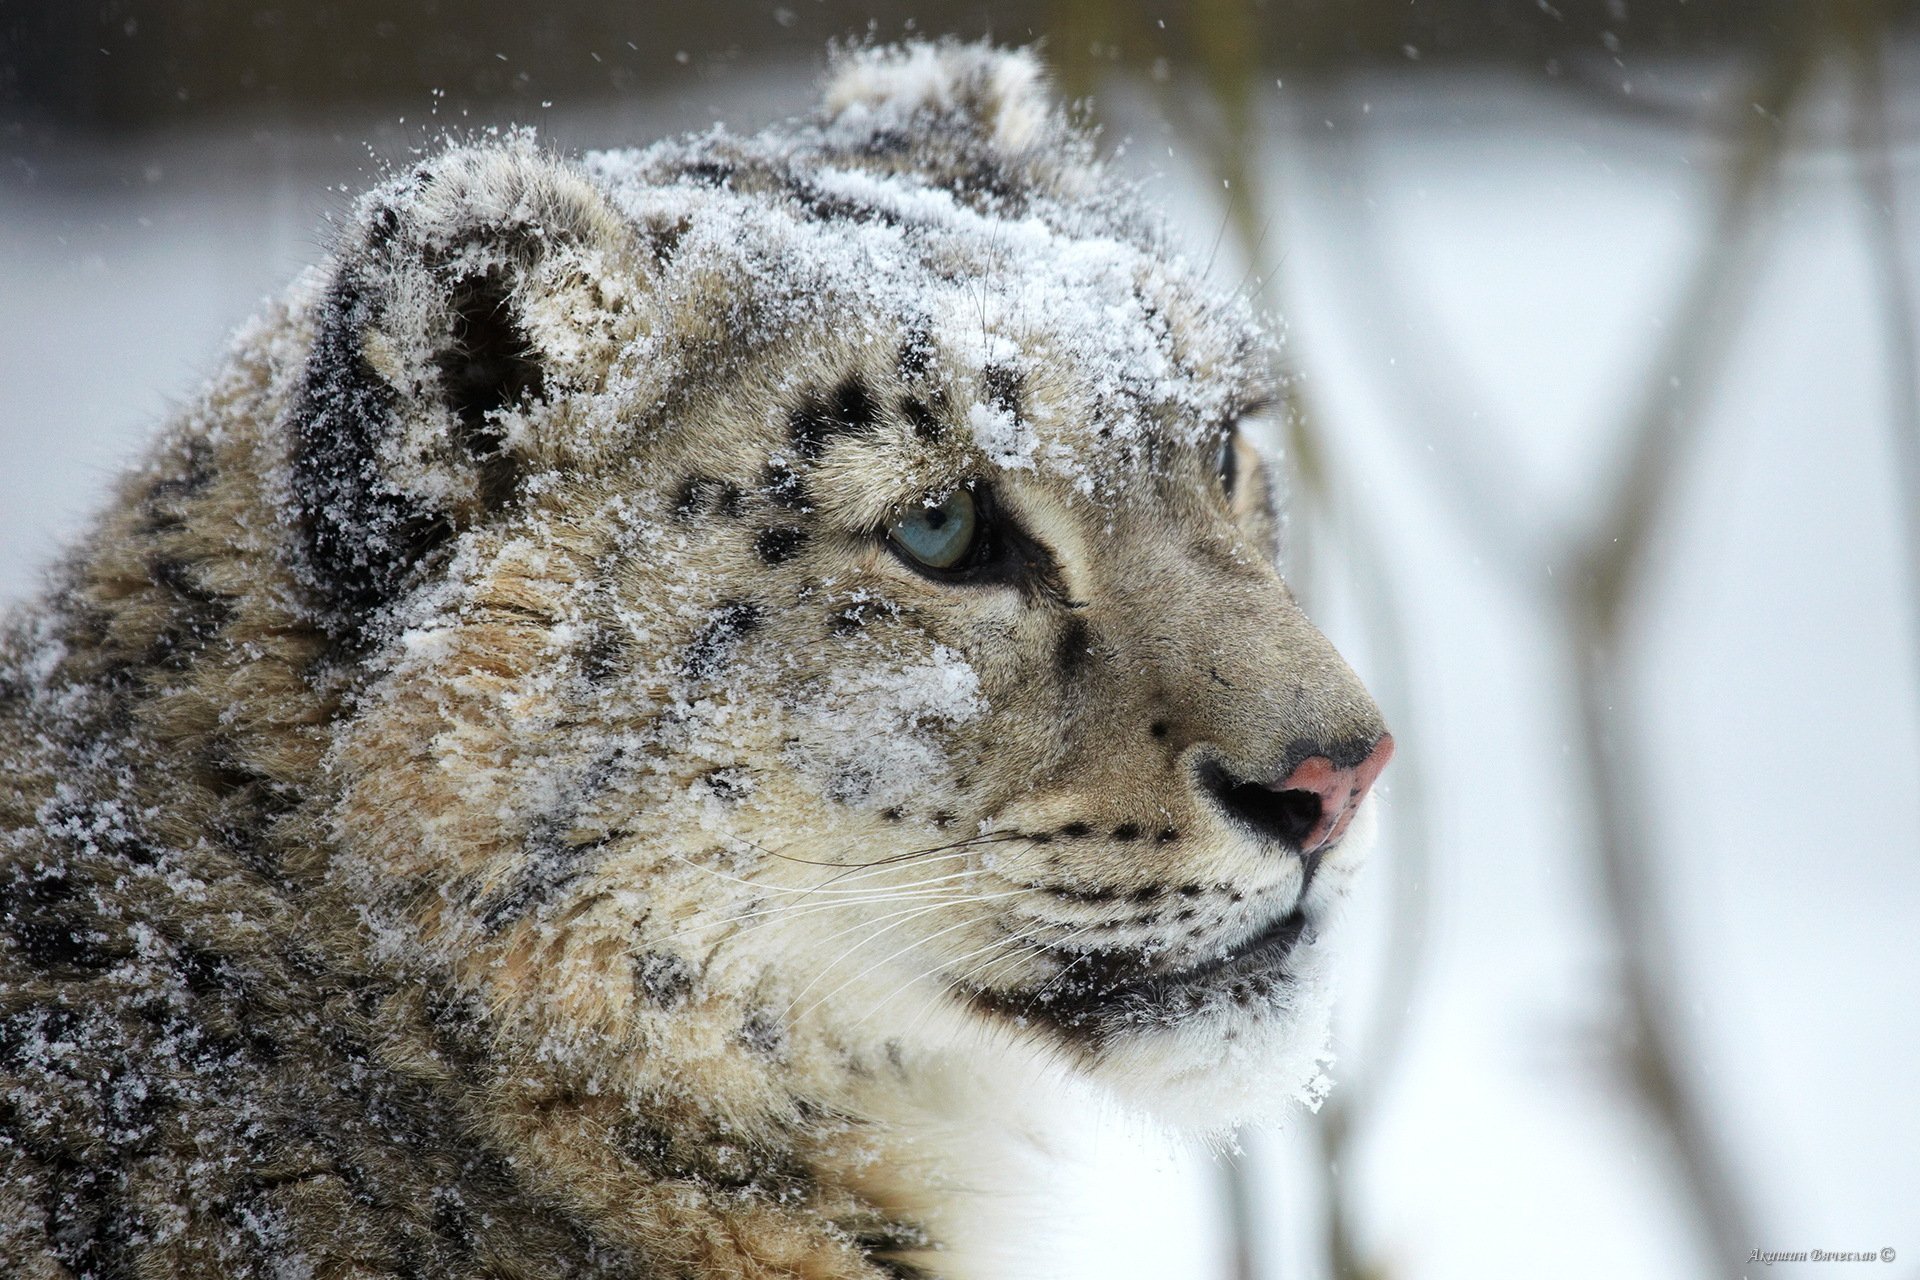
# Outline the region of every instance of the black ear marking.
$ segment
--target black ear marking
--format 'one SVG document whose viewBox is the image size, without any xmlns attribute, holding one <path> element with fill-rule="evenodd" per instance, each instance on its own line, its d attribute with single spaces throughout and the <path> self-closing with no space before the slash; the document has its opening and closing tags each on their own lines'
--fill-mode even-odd
<svg viewBox="0 0 1920 1280">
<path fill-rule="evenodd" d="M 362 335 L 379 317 L 369 286 L 350 272 L 336 282 L 322 305 L 320 324 L 292 413 L 292 475 L 295 504 L 304 536 L 303 576 L 324 604 L 323 622 L 337 637 L 355 630 L 354 618 L 395 595 L 410 566 L 451 534 L 451 524 L 439 512 L 423 511 L 383 481 L 377 464 L 382 443 L 394 430 L 399 398 L 366 358 Z"/>
<path fill-rule="evenodd" d="M 320 623 L 336 641 L 364 641 L 370 614 L 395 598 L 466 521 L 511 504 L 519 484 L 518 464 L 494 415 L 545 396 L 546 376 L 513 294 L 520 264 L 531 264 L 550 243 L 524 225 L 471 227 L 454 248 L 431 241 L 391 204 L 370 215 L 358 251 L 350 253 L 318 310 L 316 335 L 291 412 L 291 476 L 302 539 L 297 570 L 319 605 Z M 416 416 L 439 411 L 408 386 L 393 386 L 370 361 L 368 339 L 374 333 L 420 352 L 439 376 L 426 392 L 452 415 L 449 457 L 418 459 L 423 466 L 453 468 L 452 484 L 423 486 L 396 466 L 394 451 Z M 394 305 L 402 290 L 422 290 L 438 301 L 426 332 L 394 332 L 415 309 Z M 491 266 L 475 271 L 467 251 L 484 249 Z"/>
<path fill-rule="evenodd" d="M 490 414 L 544 395 L 544 374 L 511 298 L 511 285 L 504 272 L 497 268 L 459 280 L 451 294 L 451 343 L 436 356 L 442 387 L 459 422 L 459 442 L 481 465 L 481 497 L 488 509 L 497 509 L 511 498 L 519 480 L 516 460 L 506 451 L 501 431 L 487 419 Z"/>
</svg>

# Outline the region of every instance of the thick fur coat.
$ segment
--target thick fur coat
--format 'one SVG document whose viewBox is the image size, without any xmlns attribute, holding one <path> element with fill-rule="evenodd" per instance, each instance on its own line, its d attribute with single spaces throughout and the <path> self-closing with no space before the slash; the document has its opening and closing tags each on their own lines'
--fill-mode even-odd
<svg viewBox="0 0 1920 1280">
<path fill-rule="evenodd" d="M 0 644 L 0 1272 L 30 1278 L 987 1276 L 1017 1249 L 981 1209 L 1044 1159 L 1046 1098 L 1088 1088 L 1202 1130 L 1265 1113 L 1312 1077 L 1325 1035 L 1320 927 L 1352 872 L 1355 840 L 1287 780 L 1307 761 L 1384 760 L 1379 713 L 1276 576 L 1269 482 L 1238 424 L 1269 398 L 1264 333 L 1240 303 L 1207 286 L 1047 99 L 1030 54 L 921 44 L 842 56 L 815 115 L 744 139 L 723 132 L 570 161 L 513 136 L 445 150 L 365 197 L 332 256 L 238 338 L 230 359 Z M 915 550 L 950 517 L 972 533 L 952 565 Z"/>
</svg>

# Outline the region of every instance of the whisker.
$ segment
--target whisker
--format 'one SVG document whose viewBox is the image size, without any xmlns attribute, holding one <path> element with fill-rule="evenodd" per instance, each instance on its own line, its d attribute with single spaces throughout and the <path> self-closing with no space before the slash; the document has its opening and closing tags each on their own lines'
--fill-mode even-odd
<svg viewBox="0 0 1920 1280">
<path fill-rule="evenodd" d="M 698 932 L 754 918 L 781 915 L 795 916 L 828 909 L 902 900 L 915 891 L 977 876 L 979 872 L 973 869 L 965 869 L 900 884 L 888 884 L 855 890 L 836 890 L 832 900 L 801 905 L 789 904 L 763 908 L 757 903 L 748 911 L 723 919 L 698 922 L 686 921 L 673 933 L 655 941 L 670 941 Z M 819 887 L 792 891 L 797 896 L 819 892 Z M 941 857 L 964 857 L 965 853 L 953 853 Z M 1024 886 L 1012 885 L 1012 891 L 1025 891 Z"/>
<path fill-rule="evenodd" d="M 774 907 L 756 908 L 731 917 L 686 923 L 674 932 L 653 941 L 660 942 L 671 941 L 703 931 L 756 919 L 778 917 L 789 919 L 836 910 L 849 910 L 859 906 L 917 899 L 933 898 L 942 894 L 940 890 L 893 891 L 882 889 L 860 898 L 845 898 L 801 904 L 783 904 Z"/>
<path fill-rule="evenodd" d="M 849 948 L 831 960 L 793 995 L 783 1011 L 783 1016 L 791 1013 L 802 998 L 829 975 L 844 961 L 856 955 L 863 946 L 921 916 L 938 910 L 942 903 L 936 903 L 915 910 L 907 914 L 906 919 L 897 920 L 892 924 L 877 930 L 858 944 Z M 835 994 L 848 983 L 843 983 L 809 1006 L 803 1013 L 810 1012 L 819 1003 Z M 909 943 L 903 951 L 920 944 L 916 941 Z M 867 970 L 846 981 L 857 981 Z"/>
<path fill-rule="evenodd" d="M 1054 925 L 1050 922 L 1038 921 L 1030 928 L 1008 939 L 996 939 L 986 947 L 977 949 L 968 956 L 1000 946 L 1015 948 L 1007 955 L 986 961 L 967 972 L 947 979 L 943 984 L 943 994 L 958 995 L 961 983 L 972 983 L 988 969 L 1011 959 L 1022 958 L 1068 942 L 1095 927 L 1091 924 L 1074 930 L 1065 937 L 1055 941 L 1034 943 L 1027 942 Z M 862 1023 L 882 1006 L 910 986 L 911 982 L 897 989 L 875 1005 L 862 1019 Z M 906 1034 L 910 1036 L 933 1008 L 930 1003 L 909 1025 Z M 941 966 L 936 966 L 915 977 L 914 982 L 924 980 Z"/>
<path fill-rule="evenodd" d="M 881 967 L 918 946 L 922 946 L 958 929 L 977 925 L 982 917 L 975 916 L 959 921 L 923 938 L 917 939 L 876 962 L 817 999 L 797 1016 L 802 1017 L 849 986 Z"/>
</svg>

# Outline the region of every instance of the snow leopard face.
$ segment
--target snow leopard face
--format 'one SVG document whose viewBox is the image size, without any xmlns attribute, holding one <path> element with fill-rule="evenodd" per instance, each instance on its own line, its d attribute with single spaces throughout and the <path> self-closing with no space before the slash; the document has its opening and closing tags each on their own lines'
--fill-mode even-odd
<svg viewBox="0 0 1920 1280">
<path fill-rule="evenodd" d="M 1203 284 L 1039 95 L 1027 58 L 925 48 L 864 56 L 841 71 L 818 118 L 747 139 L 722 134 L 563 163 L 520 139 L 444 153 L 367 198 L 330 274 L 302 306 L 276 473 L 293 574 L 353 691 L 330 751 L 332 870 L 389 955 L 451 979 L 509 1041 L 604 1085 L 642 1091 L 688 1076 L 735 1116 L 852 1105 L 865 1081 L 953 1053 L 1064 1055 L 1169 1114 L 1211 1124 L 1240 1117 L 1261 1085 L 1308 1076 L 1325 1032 L 1318 930 L 1352 875 L 1367 791 L 1392 749 L 1377 709 L 1277 575 L 1272 486 L 1248 425 L 1271 398 L 1265 337 L 1244 308 Z"/>
</svg>

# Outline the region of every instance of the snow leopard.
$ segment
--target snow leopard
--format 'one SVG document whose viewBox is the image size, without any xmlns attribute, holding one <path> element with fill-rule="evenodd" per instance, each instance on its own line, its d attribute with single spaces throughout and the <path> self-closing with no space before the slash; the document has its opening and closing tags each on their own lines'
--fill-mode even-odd
<svg viewBox="0 0 1920 1280">
<path fill-rule="evenodd" d="M 1052 94 L 1032 52 L 935 42 L 838 50 L 812 113 L 749 135 L 713 130 L 640 148 L 559 156 L 522 131 L 450 141 L 359 199 L 325 259 L 250 325 L 0 640 L 0 1270 L 17 1277 L 800 1277 L 817 1280 L 1021 1275 L 1027 1240 L 1008 1215 L 1044 1218 L 1063 1107 L 1090 1098 L 1197 1135 L 1282 1112 L 1319 1081 L 1328 1023 L 1326 928 L 1376 823 L 1369 791 L 1394 748 L 1378 708 L 1279 576 L 1274 469 L 1253 436 L 1278 395 L 1275 326 L 1182 253 L 1164 219 Z"/>
</svg>

